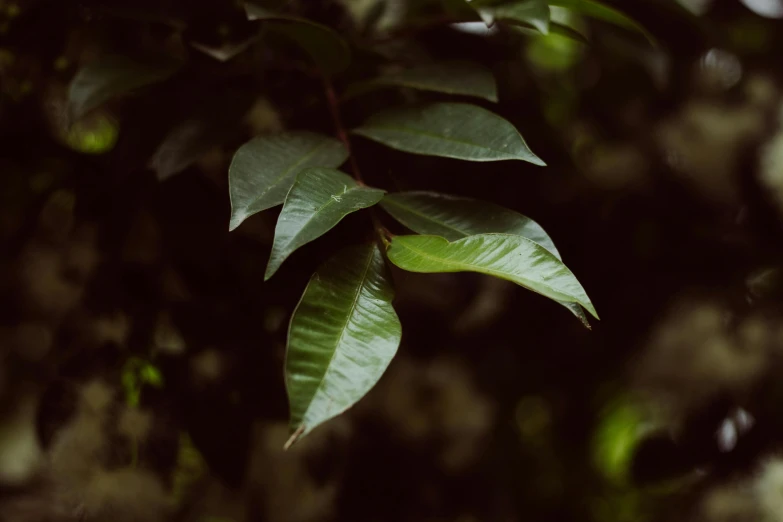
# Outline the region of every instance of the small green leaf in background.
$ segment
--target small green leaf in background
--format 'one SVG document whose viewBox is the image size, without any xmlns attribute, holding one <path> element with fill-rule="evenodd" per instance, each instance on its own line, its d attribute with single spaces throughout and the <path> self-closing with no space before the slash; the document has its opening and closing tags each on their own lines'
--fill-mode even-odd
<svg viewBox="0 0 783 522">
<path fill-rule="evenodd" d="M 590 42 L 586 35 L 567 25 L 551 21 L 550 20 L 549 30 L 549 34 L 558 36 L 573 40 L 582 44 L 589 44 Z M 511 28 L 513 31 L 527 36 L 542 36 L 541 33 L 533 29 L 519 26 Z"/>
<path fill-rule="evenodd" d="M 452 242 L 473 235 L 488 233 L 499 233 L 519 235 L 526 237 L 542 246 L 559 258 L 559 254 L 551 238 L 538 223 L 523 215 L 495 204 L 468 198 L 423 191 L 389 193 L 381 200 L 381 206 L 397 220 L 408 228 L 419 234 L 440 236 Z"/>
<path fill-rule="evenodd" d="M 145 86 L 162 81 L 174 74 L 179 67 L 180 63 L 172 59 L 163 59 L 157 58 L 153 60 L 141 61 L 118 55 L 105 55 L 88 64 L 77 72 L 70 84 L 68 94 L 69 115 L 72 120 L 77 120 L 87 113 L 113 98 L 123 95 Z"/>
<path fill-rule="evenodd" d="M 290 324 L 285 369 L 286 386 L 289 398 L 291 427 L 294 432 L 286 447 L 322 423 L 344 412 L 364 396 L 377 382 L 396 353 L 401 337 L 401 324 L 392 306 L 393 290 L 383 255 L 374 243 L 344 250 L 323 264 L 312 277 L 294 313 Z"/>
<path fill-rule="evenodd" d="M 150 168 L 156 171 L 158 179 L 162 181 L 186 169 L 208 150 L 213 142 L 207 123 L 196 119 L 183 122 L 169 132 L 152 157 L 149 164 Z"/>
<path fill-rule="evenodd" d="M 578 280 L 559 259 L 543 247 L 525 237 L 507 234 L 483 234 L 471 236 L 452 242 L 437 236 L 394 236 L 387 253 L 390 261 L 402 269 L 414 272 L 429 273 L 460 272 L 478 272 L 508 280 L 559 302 L 578 303 L 598 319 L 596 311 Z"/>
<path fill-rule="evenodd" d="M 600 2 L 593 0 L 550 0 L 549 3 L 552 6 L 562 7 L 583 15 L 610 23 L 642 34 L 653 46 L 657 46 L 657 40 L 640 24 L 628 16 L 621 12 Z"/>
<path fill-rule="evenodd" d="M 490 111 L 471 104 L 443 102 L 416 107 L 395 108 L 371 116 L 366 123 L 352 132 L 399 150 L 416 154 L 438 156 L 480 162 L 506 160 L 522 160 L 541 166 L 546 164 L 531 152 L 521 135 L 511 123 Z"/>
<path fill-rule="evenodd" d="M 435 63 L 409 69 L 379 77 L 358 85 L 346 93 L 347 97 L 376 87 L 393 86 L 457 95 L 477 97 L 494 102 L 498 102 L 496 81 L 491 70 L 481 65 L 469 62 L 459 61 Z"/>
<path fill-rule="evenodd" d="M 248 19 L 266 21 L 268 29 L 284 36 L 298 45 L 324 73 L 334 74 L 344 71 L 350 64 L 351 56 L 349 46 L 340 36 L 337 32 L 328 27 L 303 18 L 276 13 L 252 3 L 246 3 L 245 8 Z"/>
<path fill-rule="evenodd" d="M 310 167 L 320 167 L 331 168 L 340 166 L 348 157 L 348 153 L 338 140 L 315 133 L 300 131 L 258 136 L 240 147 L 233 157 L 229 170 L 229 188 L 232 210 L 229 230 L 234 230 L 246 219 L 254 214 L 283 203 L 299 172 Z"/>
<path fill-rule="evenodd" d="M 300 247 L 324 234 L 336 225 L 349 213 L 375 205 L 383 197 L 384 191 L 360 185 L 349 176 L 335 169 L 311 168 L 300 173 L 288 194 L 277 222 L 272 250 L 265 274 L 265 280 L 271 278 L 288 256 Z"/>
<path fill-rule="evenodd" d="M 519 0 L 493 5 L 476 6 L 476 8 L 483 21 L 489 26 L 498 21 L 532 27 L 544 34 L 549 34 L 550 14 L 549 6 L 546 0 Z"/>
<path fill-rule="evenodd" d="M 551 238 L 538 223 L 523 215 L 495 204 L 472 199 L 429 192 L 405 192 L 388 194 L 381 200 L 381 206 L 398 221 L 415 232 L 426 235 L 436 235 L 453 242 L 468 236 L 490 233 L 513 234 L 528 238 L 545 248 L 561 261 L 562 259 Z M 580 305 L 572 302 L 558 301 L 581 321 L 585 327 L 590 328 L 589 322 Z"/>
</svg>

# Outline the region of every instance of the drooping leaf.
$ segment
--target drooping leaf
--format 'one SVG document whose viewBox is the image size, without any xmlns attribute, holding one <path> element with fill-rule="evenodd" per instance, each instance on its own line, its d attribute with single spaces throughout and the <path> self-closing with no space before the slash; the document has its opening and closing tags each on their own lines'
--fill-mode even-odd
<svg viewBox="0 0 783 522">
<path fill-rule="evenodd" d="M 329 137 L 309 132 L 300 131 L 258 136 L 240 147 L 233 157 L 229 170 L 229 188 L 232 210 L 229 230 L 235 230 L 248 216 L 278 205 L 283 202 L 297 175 L 301 170 L 311 167 L 333 168 L 342 164 L 349 155 L 340 141 Z"/>
<path fill-rule="evenodd" d="M 417 107 L 398 108 L 378 113 L 370 117 L 366 123 L 352 132 L 399 150 L 417 154 L 437 156 L 480 162 L 506 160 L 522 160 L 541 166 L 546 164 L 530 151 L 522 136 L 511 123 L 490 111 L 471 104 L 443 102 Z"/>
<path fill-rule="evenodd" d="M 271 255 L 266 269 L 265 280 L 271 278 L 288 256 L 300 247 L 324 234 L 336 225 L 349 213 L 375 205 L 383 197 L 384 191 L 360 185 L 349 176 L 337 170 L 321 168 L 312 168 L 303 171 L 298 175 L 286 198 L 284 205 L 277 222 Z"/>
<path fill-rule="evenodd" d="M 70 83 L 68 94 L 69 115 L 72 120 L 79 119 L 87 113 L 113 98 L 123 95 L 145 86 L 162 81 L 171 76 L 179 67 L 180 63 L 174 60 L 157 58 L 144 61 L 135 60 L 124 56 L 116 55 L 105 55 L 79 70 Z"/>
<path fill-rule="evenodd" d="M 630 30 L 639 32 L 653 45 L 657 45 L 657 39 L 651 34 L 640 24 L 625 14 L 601 2 L 594 0 L 549 0 L 549 4 L 553 6 L 562 7 L 583 15 L 610 23 Z"/>
<path fill-rule="evenodd" d="M 429 192 L 388 193 L 381 201 L 382 207 L 401 223 L 415 232 L 426 235 L 436 235 L 453 242 L 472 235 L 492 233 L 513 234 L 528 238 L 547 249 L 558 259 L 562 259 L 551 238 L 538 223 L 523 215 L 495 204 L 472 199 Z M 589 321 L 578 303 L 558 301 L 581 321 L 586 327 L 590 328 Z"/>
<path fill-rule="evenodd" d="M 401 337 L 401 325 L 392 305 L 393 289 L 382 255 L 377 246 L 371 244 L 342 251 L 319 268 L 310 281 L 291 319 L 285 367 L 285 375 L 290 407 L 290 424 L 294 433 L 288 445 L 322 423 L 342 413 L 363 397 L 377 382 L 396 353 Z"/>
<path fill-rule="evenodd" d="M 477 6 L 477 10 L 482 19 L 488 26 L 498 21 L 532 27 L 544 34 L 548 34 L 550 21 L 550 12 L 547 0 L 518 0 L 492 5 L 481 5 Z"/>
<path fill-rule="evenodd" d="M 349 96 L 379 87 L 390 86 L 406 87 L 421 90 L 438 92 L 457 95 L 478 97 L 494 102 L 498 102 L 496 81 L 491 70 L 475 63 L 459 61 L 430 64 L 379 77 L 356 86 L 345 93 Z"/>
<path fill-rule="evenodd" d="M 473 235 L 489 233 L 499 233 L 519 235 L 532 240 L 545 248 L 559 258 L 561 258 L 551 238 L 538 223 L 527 217 L 514 211 L 495 204 L 468 198 L 422 191 L 385 194 L 380 205 L 397 220 L 408 228 L 419 234 L 440 236 L 452 242 Z"/>
<path fill-rule="evenodd" d="M 427 273 L 460 272 L 468 271 L 482 273 L 505 279 L 559 302 L 577 303 L 598 319 L 596 311 L 578 280 L 557 257 L 540 245 L 522 236 L 506 234 L 480 234 L 449 242 L 444 238 L 429 235 L 415 236 L 394 236 L 387 253 L 390 261 L 399 267 L 409 271 Z"/>
<path fill-rule="evenodd" d="M 248 20 L 259 20 L 267 22 L 269 29 L 282 35 L 294 42 L 314 61 L 322 71 L 328 74 L 336 74 L 346 69 L 350 63 L 351 56 L 349 47 L 345 40 L 335 31 L 328 27 L 304 18 L 277 13 L 252 3 L 246 3 L 245 7 Z"/>
<path fill-rule="evenodd" d="M 205 122 L 197 120 L 187 120 L 170 131 L 156 151 L 150 161 L 150 167 L 156 171 L 158 179 L 163 181 L 185 169 L 198 159 L 212 143 L 209 130 Z"/>
</svg>

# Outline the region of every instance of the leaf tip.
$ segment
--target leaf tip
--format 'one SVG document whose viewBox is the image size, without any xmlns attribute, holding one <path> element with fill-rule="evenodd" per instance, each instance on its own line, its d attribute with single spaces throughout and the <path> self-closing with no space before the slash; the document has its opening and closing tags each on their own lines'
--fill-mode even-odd
<svg viewBox="0 0 783 522">
<path fill-rule="evenodd" d="M 530 158 L 526 158 L 527 161 L 537 166 L 546 167 L 547 165 L 544 161 L 534 154 L 531 153 L 531 157 Z"/>
<path fill-rule="evenodd" d="M 233 213 L 231 216 L 229 226 L 229 232 L 235 231 L 246 218 L 247 216 L 242 213 Z"/>
<path fill-rule="evenodd" d="M 305 425 L 301 424 L 294 432 L 285 443 L 282 450 L 286 451 L 300 438 L 306 429 Z"/>
</svg>

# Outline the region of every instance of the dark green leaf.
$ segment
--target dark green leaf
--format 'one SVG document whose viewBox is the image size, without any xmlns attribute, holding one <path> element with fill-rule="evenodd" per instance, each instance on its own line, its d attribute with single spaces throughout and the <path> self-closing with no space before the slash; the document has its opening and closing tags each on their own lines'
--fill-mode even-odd
<svg viewBox="0 0 783 522">
<path fill-rule="evenodd" d="M 271 278 L 287 257 L 297 249 L 324 234 L 336 225 L 349 213 L 375 205 L 383 197 L 384 191 L 360 185 L 349 176 L 337 170 L 320 168 L 313 168 L 302 171 L 297 177 L 286 198 L 284 205 L 277 222 L 271 255 L 266 269 L 265 280 Z"/>
<path fill-rule="evenodd" d="M 170 131 L 151 159 L 150 167 L 156 171 L 159 180 L 163 181 L 185 169 L 198 159 L 212 144 L 211 136 L 205 122 L 197 120 L 187 120 Z"/>
<path fill-rule="evenodd" d="M 406 227 L 420 234 L 441 236 L 451 242 L 473 235 L 491 233 L 513 234 L 528 238 L 547 249 L 560 260 L 562 259 L 551 238 L 538 223 L 523 215 L 495 204 L 471 199 L 428 192 L 389 193 L 380 201 L 383 208 Z M 587 328 L 591 327 L 580 305 L 572 302 L 558 301 L 579 319 Z"/>
<path fill-rule="evenodd" d="M 150 84 L 162 81 L 172 75 L 181 64 L 175 60 L 157 58 L 153 60 L 139 61 L 123 56 L 115 55 L 105 55 L 78 71 L 71 82 L 68 94 L 69 114 L 72 119 L 79 119 L 88 112 L 113 98 L 123 95 Z"/>
<path fill-rule="evenodd" d="M 417 154 L 439 156 L 472 161 L 520 160 L 543 166 L 544 162 L 531 152 L 521 135 L 511 123 L 490 111 L 477 106 L 461 103 L 435 103 L 421 107 L 398 108 L 375 114 L 362 126 L 353 131 L 358 134 L 396 149 Z"/>
<path fill-rule="evenodd" d="M 320 424 L 342 413 L 356 403 L 375 385 L 396 353 L 401 337 L 401 324 L 392 306 L 393 290 L 383 257 L 375 244 L 345 250 L 321 266 L 311 279 L 294 313 L 290 324 L 285 369 L 286 384 L 289 398 L 291 427 L 294 432 L 287 446 Z"/>
<path fill-rule="evenodd" d="M 553 34 L 579 42 L 586 45 L 590 43 L 587 37 L 583 34 L 570 26 L 552 21 L 550 21 L 549 30 L 549 34 Z M 515 32 L 529 36 L 541 36 L 541 33 L 533 29 L 517 26 L 512 28 Z"/>
<path fill-rule="evenodd" d="M 494 5 L 477 6 L 477 10 L 482 19 L 487 25 L 492 25 L 495 21 L 500 21 L 512 24 L 518 24 L 532 27 L 544 34 L 549 34 L 550 14 L 549 6 L 546 0 L 518 0 Z"/>
<path fill-rule="evenodd" d="M 307 132 L 287 132 L 276 134 L 259 136 L 243 145 L 235 154 L 229 168 L 229 188 L 232 210 L 231 220 L 229 229 L 234 230 L 249 216 L 282 203 L 300 171 L 310 167 L 322 167 L 331 168 L 340 166 L 348 156 L 344 146 L 337 140 L 318 134 Z"/>
<path fill-rule="evenodd" d="M 483 234 L 471 236 L 452 242 L 437 236 L 394 236 L 388 251 L 389 260 L 400 268 L 415 272 L 429 273 L 460 272 L 466 271 L 483 273 L 511 281 L 556 301 L 579 304 L 598 319 L 596 311 L 578 280 L 558 258 L 543 247 L 525 237 L 507 234 Z"/>
<path fill-rule="evenodd" d="M 377 87 L 390 86 L 406 87 L 415 89 L 482 98 L 493 102 L 497 102 L 497 87 L 492 71 L 480 65 L 468 62 L 442 62 L 414 68 L 379 77 L 357 86 L 346 93 L 347 97 L 359 92 L 363 92 Z"/>
<path fill-rule="evenodd" d="M 332 74 L 338 73 L 347 68 L 350 63 L 350 48 L 337 32 L 328 27 L 304 18 L 275 13 L 252 3 L 245 4 L 248 20 L 259 20 L 267 22 L 269 29 L 283 35 L 297 44 L 325 73 Z"/>
<path fill-rule="evenodd" d="M 657 45 L 657 40 L 640 24 L 623 13 L 615 9 L 595 0 L 550 0 L 549 4 L 553 6 L 562 7 L 589 17 L 597 19 L 631 30 L 639 32 L 653 45 Z"/>
<path fill-rule="evenodd" d="M 539 224 L 524 215 L 495 204 L 468 198 L 453 196 L 431 192 L 404 192 L 385 195 L 381 202 L 382 207 L 396 219 L 408 228 L 419 234 L 440 236 L 452 242 L 473 235 L 489 233 L 499 233 L 520 235 L 536 242 L 559 258 L 559 254 L 552 240 Z"/>
</svg>

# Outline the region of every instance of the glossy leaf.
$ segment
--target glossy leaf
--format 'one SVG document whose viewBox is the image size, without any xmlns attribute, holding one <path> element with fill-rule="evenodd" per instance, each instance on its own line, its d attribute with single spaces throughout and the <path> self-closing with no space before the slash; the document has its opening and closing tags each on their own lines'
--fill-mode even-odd
<svg viewBox="0 0 783 522">
<path fill-rule="evenodd" d="M 477 10 L 482 19 L 487 25 L 491 25 L 497 21 L 500 21 L 512 24 L 519 24 L 532 27 L 544 34 L 549 34 L 550 14 L 549 6 L 546 0 L 518 0 L 494 5 L 478 6 Z"/>
<path fill-rule="evenodd" d="M 423 191 L 393 193 L 385 195 L 381 202 L 382 207 L 397 220 L 408 228 L 419 234 L 440 236 L 452 242 L 473 235 L 488 233 L 499 233 L 520 235 L 536 242 L 560 258 L 559 254 L 552 240 L 540 225 L 531 219 L 514 211 L 495 204 L 468 198 Z"/>
<path fill-rule="evenodd" d="M 477 97 L 492 101 L 497 102 L 497 86 L 492 71 L 483 66 L 469 62 L 443 62 L 430 64 L 375 78 L 348 91 L 348 96 L 378 87 L 390 86 L 405 87 L 421 90 L 439 92 L 448 94 Z"/>
<path fill-rule="evenodd" d="M 394 236 L 387 253 L 390 261 L 399 267 L 409 271 L 427 273 L 462 272 L 478 272 L 508 280 L 556 301 L 579 304 L 597 319 L 596 311 L 578 280 L 564 264 L 553 254 L 540 245 L 522 236 L 506 234 L 481 234 L 467 237 L 451 243 L 444 238 L 429 235 L 415 236 Z"/>
<path fill-rule="evenodd" d="M 344 412 L 364 396 L 377 382 L 396 353 L 401 337 L 401 324 L 392 306 L 393 290 L 383 257 L 377 246 L 371 244 L 343 251 L 320 267 L 311 279 L 294 313 L 290 324 L 285 369 L 286 386 L 289 398 L 291 427 L 294 432 L 287 446 L 320 424 Z"/>
<path fill-rule="evenodd" d="M 426 235 L 436 235 L 453 242 L 472 235 L 490 233 L 513 234 L 528 238 L 545 248 L 561 261 L 562 259 L 551 238 L 538 223 L 523 215 L 495 204 L 471 199 L 429 192 L 388 193 L 381 202 L 382 207 L 401 223 L 415 232 Z M 558 301 L 582 322 L 589 329 L 589 322 L 580 305 L 572 302 Z"/>
<path fill-rule="evenodd" d="M 642 25 L 623 13 L 613 8 L 595 0 L 549 0 L 549 4 L 553 6 L 562 7 L 583 15 L 600 20 L 631 30 L 636 31 L 643 35 L 651 44 L 657 45 L 657 41 Z"/>
<path fill-rule="evenodd" d="M 340 36 L 337 32 L 328 27 L 303 18 L 277 13 L 248 2 L 245 6 L 248 19 L 266 21 L 270 29 L 286 37 L 295 43 L 326 73 L 332 74 L 341 72 L 349 66 L 351 57 L 349 46 Z"/>
<path fill-rule="evenodd" d="M 287 257 L 297 249 L 319 237 L 334 227 L 349 213 L 375 205 L 383 198 L 384 191 L 360 185 L 349 176 L 337 170 L 320 168 L 315 168 L 301 171 L 286 198 L 284 205 L 277 222 L 271 255 L 266 270 L 265 279 L 272 277 Z"/>
<path fill-rule="evenodd" d="M 531 152 L 521 135 L 511 123 L 490 111 L 474 105 L 461 103 L 433 103 L 425 106 L 398 108 L 375 114 L 362 126 L 353 131 L 358 134 L 398 150 L 417 154 L 437 156 L 480 162 L 506 160 L 520 160 L 543 166 L 544 162 Z"/>
<path fill-rule="evenodd" d="M 229 230 L 234 230 L 248 217 L 259 212 L 283 203 L 299 172 L 309 167 L 320 167 L 331 168 L 340 166 L 349 156 L 345 148 L 338 140 L 318 134 L 307 132 L 286 132 L 282 133 L 259 136 L 240 147 L 233 157 L 229 170 L 229 191 L 231 200 L 232 212 Z"/>
<path fill-rule="evenodd" d="M 169 59 L 156 58 L 148 61 L 138 61 L 121 55 L 105 55 L 81 69 L 76 74 L 70 84 L 68 94 L 69 115 L 73 119 L 79 119 L 87 113 L 114 98 L 151 84 L 165 80 L 175 72 L 179 66 L 179 62 Z"/>
</svg>

